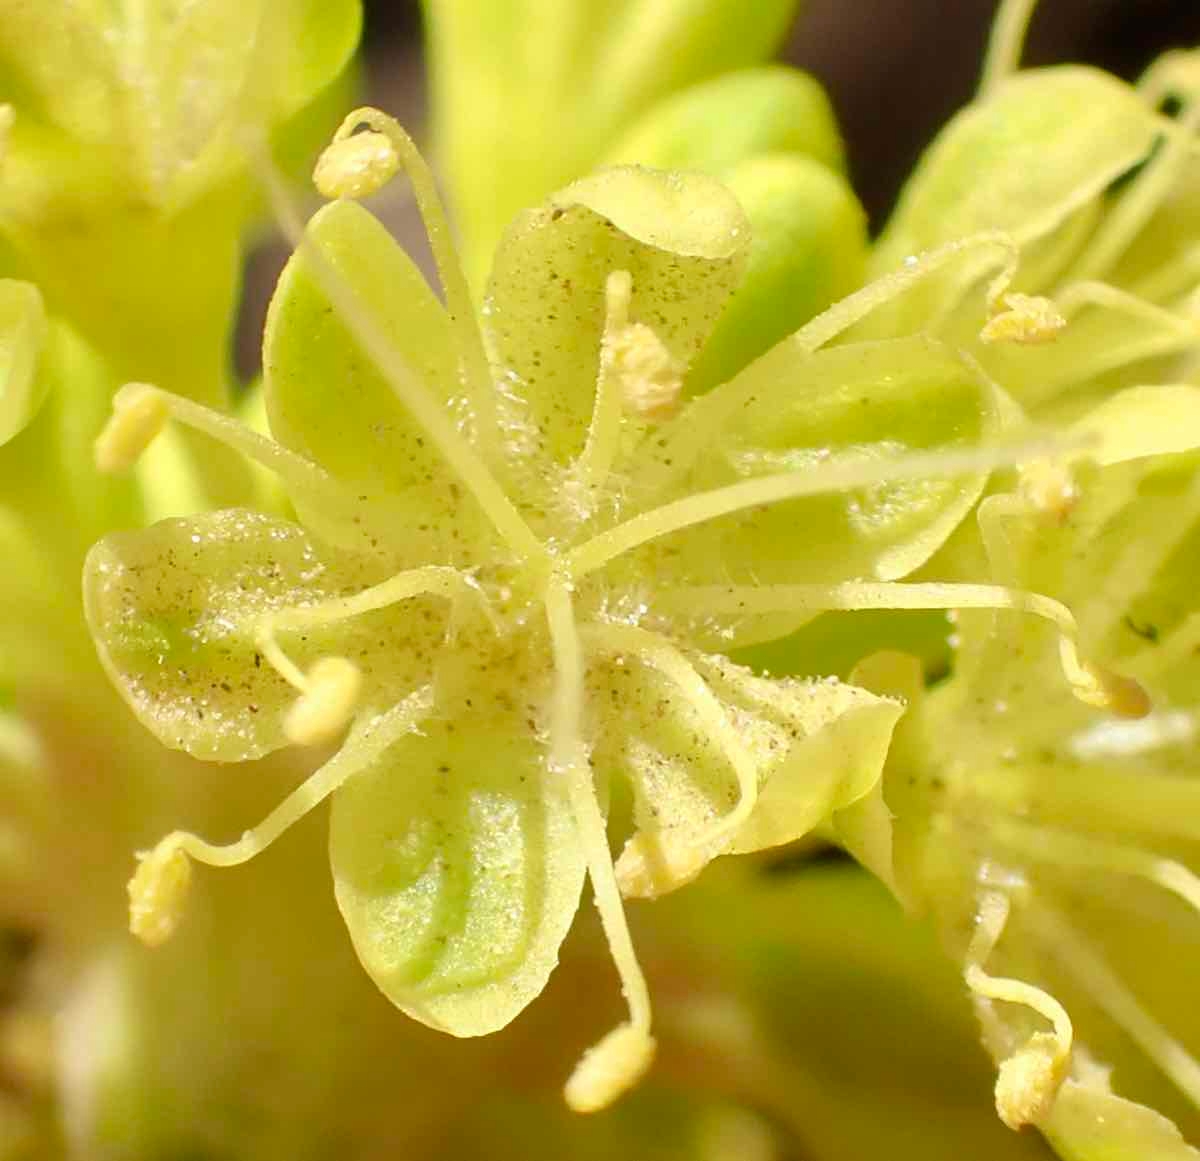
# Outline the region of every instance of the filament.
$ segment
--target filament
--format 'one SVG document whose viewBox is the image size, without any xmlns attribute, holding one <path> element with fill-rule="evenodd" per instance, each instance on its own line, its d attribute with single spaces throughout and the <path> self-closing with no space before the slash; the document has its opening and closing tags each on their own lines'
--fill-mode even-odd
<svg viewBox="0 0 1200 1161">
<path fill-rule="evenodd" d="M 448 217 L 438 193 L 432 172 L 410 136 L 395 119 L 372 107 L 362 107 L 348 114 L 334 134 L 334 144 L 350 139 L 362 124 L 388 139 L 412 187 L 442 286 L 448 314 L 459 342 L 459 347 L 478 420 L 478 437 L 489 439 L 496 430 L 495 402 L 492 379 L 473 300 L 452 239 Z"/>
<path fill-rule="evenodd" d="M 409 695 L 382 715 L 360 726 L 354 739 L 287 796 L 260 824 L 245 832 L 240 839 L 228 845 L 215 845 L 187 831 L 175 831 L 163 838 L 151 851 L 140 854 L 138 871 L 130 882 L 131 930 L 152 945 L 161 942 L 174 931 L 186 897 L 189 858 L 216 867 L 229 867 L 248 862 L 355 774 L 373 762 L 432 711 L 432 688 L 425 687 Z"/>
<path fill-rule="evenodd" d="M 844 582 L 827 585 L 700 586 L 662 589 L 656 596 L 656 609 L 693 615 L 758 615 L 804 611 L 921 610 L 978 608 L 1028 613 L 1049 621 L 1059 631 L 1059 655 L 1063 672 L 1079 700 L 1111 710 L 1121 716 L 1140 717 L 1149 710 L 1148 699 L 1134 679 L 1110 673 L 1080 659 L 1078 648 L 1078 627 L 1072 612 L 1060 602 L 1044 595 L 997 585 L 945 583 Z"/>
<path fill-rule="evenodd" d="M 503 539 L 518 556 L 536 560 L 546 556 L 543 547 L 482 460 L 394 346 L 369 310 L 364 309 L 357 294 L 306 234 L 283 185 L 266 159 L 260 159 L 263 179 L 281 228 L 293 247 L 304 254 L 319 285 L 366 354 L 377 364 L 396 396 L 432 440 L 451 469 L 459 476 Z"/>
<path fill-rule="evenodd" d="M 753 756 L 743 743 L 720 701 L 685 655 L 661 635 L 629 625 L 607 624 L 594 628 L 588 635 L 588 642 L 608 653 L 629 653 L 661 673 L 678 688 L 699 716 L 704 730 L 723 753 L 737 780 L 740 798 L 732 810 L 689 839 L 687 844 L 697 853 L 696 873 L 702 868 L 708 850 L 717 844 L 728 841 L 749 817 L 757 802 L 759 780 L 757 765 Z"/>
<path fill-rule="evenodd" d="M 1200 1063 L 1156 1020 L 1149 1014 L 1138 999 L 1091 944 L 1062 914 L 1042 902 L 1030 909 L 1029 920 L 1042 943 L 1077 981 L 1091 1000 L 1128 1034 L 1147 1056 L 1179 1089 L 1194 1105 L 1200 1108 Z"/>
<path fill-rule="evenodd" d="M 616 1028 L 585 1054 L 565 1087 L 567 1102 L 578 1111 L 592 1111 L 606 1106 L 641 1077 L 653 1057 L 650 995 L 633 947 L 607 841 L 604 819 L 598 802 L 582 734 L 585 664 L 568 585 L 564 580 L 554 576 L 546 589 L 545 605 L 557 680 L 552 704 L 550 749 L 552 771 L 565 780 L 578 835 L 587 864 L 595 899 L 629 1011 L 629 1022 Z"/>
<path fill-rule="evenodd" d="M 766 475 L 679 499 L 638 515 L 595 536 L 573 549 L 568 556 L 570 572 L 577 578 L 599 569 L 618 557 L 656 539 L 733 513 L 782 501 L 905 480 L 979 472 L 1012 465 L 1031 458 L 1061 453 L 1071 447 L 1060 438 L 1044 438 L 1023 443 L 988 445 L 957 451 L 921 452 L 884 460 L 856 459 L 850 463 L 826 465 L 819 470 L 790 472 Z"/>
<path fill-rule="evenodd" d="M 988 43 L 979 89 L 979 95 L 986 98 L 1001 82 L 1018 70 L 1028 31 L 1038 0 L 1003 0 L 995 17 Z"/>
</svg>

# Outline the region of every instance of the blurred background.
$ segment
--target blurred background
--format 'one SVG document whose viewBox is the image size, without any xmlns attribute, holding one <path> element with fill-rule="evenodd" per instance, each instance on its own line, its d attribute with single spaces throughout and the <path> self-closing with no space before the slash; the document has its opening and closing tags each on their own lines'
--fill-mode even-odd
<svg viewBox="0 0 1200 1161">
<path fill-rule="evenodd" d="M 846 137 L 851 176 L 874 230 L 879 230 L 916 158 L 948 117 L 969 99 L 976 83 L 996 0 L 805 0 L 780 58 L 813 73 L 826 86 Z M 1031 27 L 1025 59 L 1031 66 L 1068 61 L 1089 62 L 1131 79 L 1166 47 L 1200 43 L 1200 2 L 1196 0 L 1042 0 Z M 422 143 L 425 117 L 425 82 L 421 46 L 421 17 L 419 0 L 363 0 L 366 13 L 363 81 L 365 101 L 394 114 Z M 239 370 L 248 378 L 258 370 L 258 346 L 267 299 L 288 253 L 280 243 L 266 240 L 252 258 L 238 342 Z M 399 190 L 377 207 L 401 242 L 418 258 L 425 253 L 423 232 L 407 193 Z"/>
<path fill-rule="evenodd" d="M 855 184 L 874 224 L 880 225 L 913 161 L 936 130 L 972 92 L 997 0 L 805 0 L 782 58 L 817 75 L 829 91 L 847 137 Z M 1200 42 L 1200 4 L 1195 0 L 1042 0 L 1031 30 L 1026 59 L 1031 65 L 1070 60 L 1094 63 L 1125 77 L 1135 77 L 1154 56 L 1170 45 Z M 373 102 L 395 101 L 389 109 L 417 131 L 421 116 L 420 15 L 417 0 L 366 0 L 367 77 Z"/>
</svg>

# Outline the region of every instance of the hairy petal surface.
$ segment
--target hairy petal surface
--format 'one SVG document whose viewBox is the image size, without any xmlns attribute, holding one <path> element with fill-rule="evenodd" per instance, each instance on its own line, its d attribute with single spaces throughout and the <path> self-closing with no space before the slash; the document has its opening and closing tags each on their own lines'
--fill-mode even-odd
<svg viewBox="0 0 1200 1161">
<path fill-rule="evenodd" d="M 1001 429 L 1001 411 L 995 389 L 949 349 L 932 340 L 912 338 L 805 352 L 787 339 L 727 384 L 692 402 L 674 422 L 646 438 L 634 462 L 628 492 L 639 508 L 762 477 L 794 473 L 799 480 L 853 464 L 868 464 L 912 452 L 968 448 Z M 968 472 L 958 476 L 880 484 L 748 508 L 662 537 L 612 567 L 653 574 L 661 583 L 751 585 L 897 579 L 925 563 L 975 504 L 984 484 L 984 473 Z M 805 616 L 763 618 L 749 614 L 741 618 L 711 618 L 689 626 L 706 641 L 744 644 L 781 635 L 802 622 Z"/>
<path fill-rule="evenodd" d="M 636 832 L 617 865 L 626 893 L 655 895 L 679 885 L 719 853 L 746 853 L 792 842 L 867 793 L 880 777 L 891 733 L 903 705 L 835 680 L 766 679 L 715 655 L 688 655 L 687 660 L 710 691 L 712 701 L 698 702 L 677 680 L 628 652 L 595 673 L 597 703 L 607 711 L 594 760 L 601 771 L 622 771 L 634 787 Z M 741 762 L 753 770 L 758 802 L 736 829 L 713 840 L 714 826 L 737 805 L 741 792 L 735 767 Z"/>
<path fill-rule="evenodd" d="M 505 235 L 495 258 L 484 315 L 501 390 L 512 396 L 512 439 L 561 466 L 581 451 L 593 405 L 605 314 L 605 283 L 609 272 L 628 271 L 632 279 L 631 320 L 651 327 L 682 371 L 693 361 L 742 276 L 750 243 L 749 225 L 734 196 L 718 181 L 700 174 L 682 174 L 622 166 L 587 177 L 553 196 L 544 206 L 519 214 Z"/>
<path fill-rule="evenodd" d="M 484 686 L 438 705 L 438 713 L 416 733 L 403 738 L 336 793 L 332 809 L 330 847 L 337 899 L 361 961 L 373 980 L 394 1004 L 420 1022 L 457 1036 L 478 1036 L 504 1027 L 543 990 L 578 905 L 585 870 L 562 780 L 549 768 L 543 744 L 493 687 Z"/>
<path fill-rule="evenodd" d="M 298 694 L 265 659 L 256 634 L 263 618 L 351 594 L 383 579 L 375 561 L 342 553 L 333 556 L 296 524 L 237 509 L 160 522 L 147 530 L 112 534 L 94 547 L 85 564 L 85 608 L 102 663 L 139 720 L 166 745 L 205 759 L 239 761 L 262 755 L 287 744 L 283 719 Z M 279 631 L 279 640 L 302 669 L 327 653 L 351 659 L 364 675 L 363 703 L 367 706 L 389 705 L 428 677 L 433 651 L 444 629 L 445 607 L 419 600 L 397 611 L 378 611 L 330 623 Z"/>
</svg>

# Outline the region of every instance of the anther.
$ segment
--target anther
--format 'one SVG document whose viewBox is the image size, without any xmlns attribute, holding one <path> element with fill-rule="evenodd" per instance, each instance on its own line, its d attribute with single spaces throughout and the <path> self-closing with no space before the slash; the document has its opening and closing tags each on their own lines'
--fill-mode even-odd
<svg viewBox="0 0 1200 1161">
<path fill-rule="evenodd" d="M 664 343 L 650 327 L 640 323 L 631 323 L 610 338 L 610 347 L 613 369 L 619 385 L 623 407 L 626 413 L 651 423 L 660 423 L 669 419 L 677 412 L 682 394 L 682 377 L 679 366 Z"/>
<path fill-rule="evenodd" d="M 400 168 L 400 158 L 394 144 L 386 134 L 373 130 L 369 130 L 337 138 L 320 154 L 313 173 L 314 184 L 321 195 L 330 199 L 339 198 L 359 199 L 379 191 L 396 175 Z"/>
<path fill-rule="evenodd" d="M 670 351 L 651 327 L 629 320 L 632 291 L 632 279 L 629 271 L 619 270 L 610 273 L 606 281 L 606 322 L 603 343 L 603 358 L 618 387 L 622 410 L 627 414 L 652 423 L 664 422 L 676 413 L 682 393 L 682 373 Z"/>
<path fill-rule="evenodd" d="M 1149 694 L 1135 678 L 1113 672 L 1091 663 L 1083 663 L 1083 669 L 1091 681 L 1090 688 L 1076 684 L 1076 696 L 1083 702 L 1108 711 L 1118 717 L 1129 719 L 1139 719 L 1147 716 L 1153 707 Z"/>
<path fill-rule="evenodd" d="M 94 461 L 99 471 L 109 473 L 125 471 L 132 467 L 165 425 L 169 416 L 169 406 L 161 391 L 149 384 L 128 383 L 117 392 L 113 400 L 113 412 L 94 444 Z"/>
<path fill-rule="evenodd" d="M 2 162 L 7 149 L 9 135 L 15 120 L 15 111 L 12 105 L 0 103 L 0 162 Z"/>
<path fill-rule="evenodd" d="M 330 740 L 346 725 L 353 714 L 362 683 L 361 673 L 350 660 L 340 657 L 324 657 L 315 662 L 305 677 L 305 690 L 288 712 L 284 724 L 284 731 L 289 740 L 298 745 L 314 745 Z"/>
<path fill-rule="evenodd" d="M 151 852 L 140 854 L 137 869 L 127 885 L 129 900 L 129 929 L 145 946 L 156 947 L 165 942 L 174 932 L 180 920 L 189 890 L 191 875 L 191 864 L 187 855 L 177 844 L 173 835 L 163 839 Z"/>
<path fill-rule="evenodd" d="M 995 313 L 980 331 L 980 339 L 985 343 L 1011 342 L 1023 345 L 1035 345 L 1053 341 L 1067 325 L 1067 320 L 1055 304 L 1048 298 L 1017 293 L 1005 293 L 1000 300 L 1003 307 Z"/>
<path fill-rule="evenodd" d="M 1038 460 L 1023 466 L 1019 473 L 1020 489 L 1025 498 L 1039 510 L 1060 524 L 1067 519 L 1078 503 L 1079 491 L 1070 469 L 1065 465 L 1049 460 Z"/>
<path fill-rule="evenodd" d="M 1008 1128 L 1018 1130 L 1028 1124 L 1036 1124 L 1044 1119 L 1052 1108 L 1058 1091 L 1067 1076 L 1071 1058 L 1069 1052 L 1065 1052 L 1056 1036 L 1049 1033 L 1037 1033 L 1000 1064 L 994 1090 L 995 1104 L 999 1117 Z"/>
<path fill-rule="evenodd" d="M 654 1039 L 644 1031 L 629 1024 L 623 1024 L 614 1029 L 586 1052 L 565 1085 L 564 1096 L 567 1104 L 574 1112 L 589 1113 L 605 1109 L 641 1079 L 652 1063 L 656 1047 Z"/>
</svg>

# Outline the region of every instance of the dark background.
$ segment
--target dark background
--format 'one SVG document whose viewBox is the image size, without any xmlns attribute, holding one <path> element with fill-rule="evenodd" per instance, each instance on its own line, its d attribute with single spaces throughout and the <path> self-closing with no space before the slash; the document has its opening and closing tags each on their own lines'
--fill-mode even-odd
<svg viewBox="0 0 1200 1161">
<path fill-rule="evenodd" d="M 784 58 L 818 76 L 829 90 L 847 138 L 856 187 L 875 224 L 879 224 L 919 151 L 951 113 L 969 98 L 978 77 L 986 36 L 996 5 L 995 0 L 801 0 L 800 12 Z M 1200 44 L 1200 0 L 1042 0 L 1030 33 L 1025 61 L 1031 65 L 1070 60 L 1092 62 L 1126 77 L 1134 77 L 1164 48 Z M 397 63 L 412 70 L 419 59 L 419 11 L 415 0 L 366 0 L 368 59 L 372 75 L 390 91 L 397 82 L 390 74 Z"/>
<path fill-rule="evenodd" d="M 876 230 L 881 225 L 916 157 L 947 118 L 970 98 L 978 78 L 996 0 L 801 0 L 799 16 L 781 56 L 818 76 L 830 94 L 846 139 L 853 182 Z M 1166 48 L 1200 44 L 1200 0 L 1042 0 L 1030 31 L 1024 62 L 1033 65 L 1067 61 L 1090 62 L 1131 79 Z M 419 3 L 415 0 L 364 0 L 366 27 L 364 35 L 366 100 L 396 116 L 421 141 L 425 107 Z M 251 256 L 236 345 L 238 373 L 246 381 L 258 372 L 260 339 L 268 299 L 288 251 L 279 240 L 263 242 Z M 427 263 L 426 243 L 410 199 L 402 193 L 374 207 L 418 262 Z"/>
</svg>

